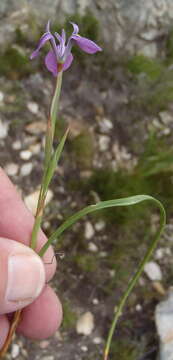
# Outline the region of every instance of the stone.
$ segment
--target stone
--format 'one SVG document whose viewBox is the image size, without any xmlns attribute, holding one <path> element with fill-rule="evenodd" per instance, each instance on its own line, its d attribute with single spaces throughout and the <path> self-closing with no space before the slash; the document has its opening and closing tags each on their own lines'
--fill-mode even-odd
<svg viewBox="0 0 173 360">
<path fill-rule="evenodd" d="M 5 172 L 8 174 L 6 175 L 13 176 L 17 175 L 19 169 L 19 165 L 14 163 L 10 163 L 5 166 Z"/>
<path fill-rule="evenodd" d="M 151 261 L 152 262 L 149 262 L 145 265 L 144 270 L 145 274 L 147 275 L 150 280 L 154 281 L 158 281 L 162 280 L 162 273 L 159 265 L 155 262 Z"/>
<path fill-rule="evenodd" d="M 92 252 L 98 252 L 98 247 L 96 246 L 97 245 L 92 242 L 89 242 L 88 246 L 88 250 Z"/>
<path fill-rule="evenodd" d="M 28 110 L 33 114 L 37 115 L 36 114 L 38 113 L 39 107 L 37 103 L 33 102 L 28 102 L 27 105 Z"/>
<path fill-rule="evenodd" d="M 99 300 L 96 298 L 95 297 L 92 301 L 92 302 L 94 305 L 98 305 L 99 304 Z"/>
<path fill-rule="evenodd" d="M 8 134 L 8 130 L 9 128 L 8 123 L 4 122 L 1 120 L 0 121 L 0 139 L 5 139 L 6 138 Z"/>
<path fill-rule="evenodd" d="M 94 328 L 94 317 L 92 313 L 91 312 L 87 312 L 82 315 L 81 315 L 76 324 L 76 330 L 78 334 L 80 334 L 88 336 L 91 334 Z"/>
<path fill-rule="evenodd" d="M 28 133 L 32 135 L 39 135 L 46 132 L 47 126 L 46 122 L 44 122 L 40 120 L 41 121 L 35 122 L 33 122 L 27 125 L 25 128 Z"/>
<path fill-rule="evenodd" d="M 44 340 L 40 342 L 39 345 L 41 349 L 44 349 L 48 347 L 50 343 L 50 341 L 46 340 Z"/>
<path fill-rule="evenodd" d="M 39 190 L 36 191 L 28 195 L 24 198 L 24 201 L 29 210 L 31 211 L 33 215 L 35 215 L 37 207 L 37 204 L 39 196 Z M 53 192 L 49 189 L 47 193 L 45 204 L 46 205 L 50 202 L 53 197 Z"/>
<path fill-rule="evenodd" d="M 102 343 L 102 338 L 98 337 L 94 337 L 93 339 L 93 343 L 98 345 Z"/>
<path fill-rule="evenodd" d="M 171 125 L 169 124 L 173 123 L 173 116 L 170 112 L 166 111 L 163 111 L 159 113 L 159 116 L 161 120 L 164 125 Z"/>
<path fill-rule="evenodd" d="M 154 28 L 153 29 L 151 28 L 147 31 L 145 31 L 140 35 L 142 39 L 143 38 L 145 40 L 149 41 L 153 41 L 157 38 L 158 34 L 157 30 Z"/>
<path fill-rule="evenodd" d="M 153 281 L 152 285 L 155 290 L 161 295 L 163 296 L 167 293 L 166 292 L 161 282 L 159 281 Z"/>
<path fill-rule="evenodd" d="M 106 135 L 100 135 L 99 138 L 99 148 L 101 152 L 103 152 L 107 150 L 108 150 L 110 142 L 110 138 Z"/>
<path fill-rule="evenodd" d="M 28 150 L 24 150 L 20 152 L 20 157 L 22 160 L 26 160 L 26 161 L 30 159 L 32 155 L 32 152 Z"/>
<path fill-rule="evenodd" d="M 165 128 L 162 130 L 162 134 L 166 136 L 170 135 L 171 131 L 171 129 L 169 128 Z"/>
<path fill-rule="evenodd" d="M 149 43 L 145 45 L 139 50 L 139 52 L 138 53 L 150 58 L 156 58 L 157 56 L 157 44 L 155 43 Z"/>
<path fill-rule="evenodd" d="M 83 346 L 82 344 L 81 349 L 83 352 L 87 352 L 88 351 L 88 347 L 84 345 Z"/>
<path fill-rule="evenodd" d="M 11 355 L 12 359 L 16 359 L 19 355 L 20 351 L 19 345 L 14 343 L 13 345 L 12 343 Z"/>
<path fill-rule="evenodd" d="M 4 97 L 4 93 L 0 91 L 0 103 L 3 103 Z"/>
<path fill-rule="evenodd" d="M 108 133 L 113 129 L 113 125 L 111 121 L 112 120 L 106 119 L 108 118 L 104 118 L 100 120 L 99 123 L 99 127 L 100 131 L 104 133 Z"/>
<path fill-rule="evenodd" d="M 95 222 L 95 228 L 97 232 L 98 230 L 98 232 L 103 230 L 104 229 L 106 225 L 104 221 L 102 220 L 98 221 L 96 224 Z"/>
<path fill-rule="evenodd" d="M 36 144 L 32 144 L 29 146 L 29 150 L 30 150 L 32 154 L 36 155 L 40 153 L 41 149 L 41 144 L 39 143 L 34 143 Z"/>
<path fill-rule="evenodd" d="M 20 150 L 22 145 L 20 140 L 18 140 L 14 141 L 14 143 L 12 144 L 12 148 L 15 150 Z"/>
<path fill-rule="evenodd" d="M 29 163 L 23 164 L 20 169 L 20 175 L 23 176 L 28 176 L 31 172 L 33 168 L 33 165 L 30 161 Z"/>
<path fill-rule="evenodd" d="M 137 304 L 135 308 L 137 312 L 141 312 L 142 311 L 142 307 L 141 304 Z"/>
<path fill-rule="evenodd" d="M 155 315 L 155 319 L 157 331 L 160 339 L 159 360 L 173 360 L 173 288 L 171 288 L 166 299 L 161 302 L 156 306 Z"/>
<path fill-rule="evenodd" d="M 93 237 L 95 233 L 93 226 L 91 222 L 87 221 L 85 224 L 84 235 L 87 240 L 90 240 L 92 237 L 93 239 Z"/>
</svg>

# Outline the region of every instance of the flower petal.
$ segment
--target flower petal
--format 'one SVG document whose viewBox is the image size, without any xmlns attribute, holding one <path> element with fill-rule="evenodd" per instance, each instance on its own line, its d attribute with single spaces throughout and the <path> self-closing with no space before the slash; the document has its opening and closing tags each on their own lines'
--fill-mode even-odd
<svg viewBox="0 0 173 360">
<path fill-rule="evenodd" d="M 71 65 L 71 64 L 73 60 L 73 55 L 70 53 L 67 57 L 65 63 L 63 65 L 63 71 L 67 70 Z"/>
<path fill-rule="evenodd" d="M 72 22 L 70 22 L 73 27 L 73 35 L 77 35 L 79 33 L 79 29 L 78 25 Z"/>
<path fill-rule="evenodd" d="M 87 53 L 92 54 L 93 54 L 99 51 L 102 51 L 102 49 L 94 42 L 84 37 L 82 37 L 78 35 L 73 35 L 72 34 L 71 39 L 73 39 L 80 48 Z"/>
<path fill-rule="evenodd" d="M 45 32 L 47 33 L 44 33 L 40 39 L 40 40 L 37 47 L 35 51 L 31 54 L 30 59 L 32 59 L 38 56 L 39 52 L 39 51 L 43 46 L 46 42 L 52 38 L 53 38 L 53 35 L 49 32 Z"/>
<path fill-rule="evenodd" d="M 58 54 L 59 58 L 62 58 L 65 50 L 65 32 L 63 33 L 62 31 L 62 36 L 60 36 L 56 31 L 54 35 L 55 35 L 55 36 L 58 40 L 60 44 L 60 45 L 57 46 Z"/>
<path fill-rule="evenodd" d="M 46 32 L 50 32 L 50 20 L 48 20 L 48 22 L 46 26 Z"/>
<path fill-rule="evenodd" d="M 46 56 L 45 59 L 45 64 L 48 70 L 53 73 L 54 76 L 57 76 L 58 72 L 57 67 L 57 61 L 54 51 L 50 50 Z"/>
<path fill-rule="evenodd" d="M 63 40 L 63 41 L 65 45 L 66 39 L 66 33 L 64 29 L 62 29 L 62 33 L 61 36 Z"/>
</svg>

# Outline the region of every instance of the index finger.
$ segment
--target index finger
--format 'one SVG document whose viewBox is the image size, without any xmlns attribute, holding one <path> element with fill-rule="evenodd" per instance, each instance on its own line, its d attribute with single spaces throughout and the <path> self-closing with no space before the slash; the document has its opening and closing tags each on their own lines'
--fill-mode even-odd
<svg viewBox="0 0 173 360">
<path fill-rule="evenodd" d="M 26 245 L 29 245 L 33 226 L 34 222 L 34 217 L 26 207 L 21 198 L 15 187 L 11 182 L 8 177 L 5 173 L 1 167 L 0 169 L 0 236 L 15 240 L 20 242 Z M 49 265 L 45 265 L 46 277 L 47 281 L 51 279 L 55 272 L 56 268 L 56 260 L 54 256 L 53 248 L 49 247 L 43 258 L 44 263 L 49 263 Z M 45 235 L 42 230 L 40 230 L 38 236 L 37 246 L 36 251 L 38 252 L 47 240 Z"/>
</svg>

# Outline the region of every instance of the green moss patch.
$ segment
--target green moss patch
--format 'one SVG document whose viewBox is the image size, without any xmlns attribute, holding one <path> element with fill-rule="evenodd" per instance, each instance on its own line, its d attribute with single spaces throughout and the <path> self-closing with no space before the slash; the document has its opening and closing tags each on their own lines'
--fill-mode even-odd
<svg viewBox="0 0 173 360">
<path fill-rule="evenodd" d="M 161 75 L 164 70 L 164 66 L 159 62 L 157 60 L 151 59 L 143 55 L 135 55 L 128 61 L 127 66 L 128 70 L 134 74 L 138 75 L 142 73 L 146 74 L 147 77 L 151 80 L 157 80 Z"/>
<path fill-rule="evenodd" d="M 82 168 L 90 168 L 92 165 L 93 156 L 94 152 L 94 142 L 93 137 L 90 131 L 87 130 L 82 132 L 72 140 L 71 139 L 70 146 L 70 147 L 74 155 L 78 165 Z"/>
<path fill-rule="evenodd" d="M 25 76 L 31 73 L 32 71 L 29 61 L 28 56 L 26 56 L 21 50 L 16 47 L 9 47 L 4 53 L 0 55 L 0 75 L 4 75 L 8 77 L 15 78 Z"/>
</svg>

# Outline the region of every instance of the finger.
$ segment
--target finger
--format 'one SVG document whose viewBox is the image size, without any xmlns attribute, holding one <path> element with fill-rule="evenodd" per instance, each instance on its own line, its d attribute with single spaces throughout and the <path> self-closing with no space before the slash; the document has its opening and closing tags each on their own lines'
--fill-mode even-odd
<svg viewBox="0 0 173 360">
<path fill-rule="evenodd" d="M 0 318 L 0 350 L 4 344 L 9 331 L 9 322 L 6 316 L 5 315 L 1 315 Z"/>
<path fill-rule="evenodd" d="M 31 249 L 27 246 L 13 240 L 2 238 L 0 238 L 0 314 L 3 314 L 15 311 L 24 307 L 32 302 L 41 292 L 45 284 L 45 269 L 42 261 L 40 257 Z"/>
<path fill-rule="evenodd" d="M 21 198 L 17 192 L 14 186 L 9 179 L 2 169 L 0 168 L 0 224 L 0 236 L 15 240 L 24 244 L 29 245 L 33 226 L 34 222 L 34 218 L 30 212 L 25 206 Z M 56 259 L 52 256 L 54 255 L 52 247 L 49 247 L 44 257 L 44 262 L 47 263 L 53 262 L 50 264 L 45 266 L 46 272 L 46 277 L 47 281 L 53 276 L 56 268 Z M 38 237 L 38 245 L 36 250 L 38 251 L 43 245 L 47 241 L 46 237 L 42 231 L 40 231 Z"/>
<path fill-rule="evenodd" d="M 30 305 L 25 308 L 22 312 L 22 317 L 17 331 L 30 338 L 35 339 L 44 339 L 48 337 L 52 336 L 59 327 L 62 319 L 62 308 L 61 304 L 59 300 L 52 289 L 48 286 L 46 286 L 43 291 L 37 299 Z"/>
</svg>

